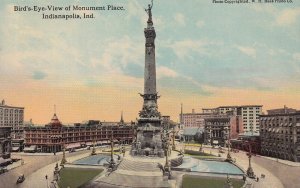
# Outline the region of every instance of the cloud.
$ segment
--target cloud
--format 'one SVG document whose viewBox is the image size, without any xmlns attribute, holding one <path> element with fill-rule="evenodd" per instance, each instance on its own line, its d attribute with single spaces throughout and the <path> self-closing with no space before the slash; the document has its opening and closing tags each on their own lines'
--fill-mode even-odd
<svg viewBox="0 0 300 188">
<path fill-rule="evenodd" d="M 297 61 L 300 61 L 300 53 L 294 53 L 293 55 L 293 59 Z"/>
<path fill-rule="evenodd" d="M 36 80 L 40 80 L 44 79 L 47 75 L 47 74 L 41 71 L 34 71 L 32 77 L 32 78 Z"/>
<path fill-rule="evenodd" d="M 291 25 L 297 22 L 300 19 L 298 18 L 300 15 L 300 8 L 294 8 L 292 9 L 286 9 L 280 12 L 281 13 L 277 16 L 276 20 L 276 24 L 280 26 L 284 26 Z"/>
<path fill-rule="evenodd" d="M 255 5 L 251 7 L 253 8 L 252 9 L 265 15 L 266 17 L 266 13 L 270 15 L 274 19 L 272 25 L 279 26 L 289 26 L 294 24 L 298 22 L 296 21 L 299 20 L 300 12 L 300 8 L 286 8 L 282 10 L 279 8 L 274 7 L 276 6 L 270 5 Z"/>
<path fill-rule="evenodd" d="M 196 26 L 199 28 L 202 28 L 205 24 L 206 23 L 202 20 L 200 20 L 196 22 Z"/>
<path fill-rule="evenodd" d="M 278 10 L 272 5 L 255 4 L 255 5 L 249 7 L 252 9 L 253 9 L 258 12 L 273 14 L 276 14 Z"/>
<path fill-rule="evenodd" d="M 175 22 L 180 25 L 183 26 L 185 25 L 185 17 L 182 13 L 178 13 L 174 15 Z"/>
<path fill-rule="evenodd" d="M 187 40 L 183 40 L 179 41 L 179 40 L 169 44 L 166 45 L 171 48 L 178 57 L 182 59 L 187 58 L 191 58 L 193 57 L 193 53 L 191 52 L 195 52 L 199 54 L 208 54 L 206 47 L 213 44 L 214 43 L 210 42 L 199 40 L 185 39 Z"/>
<path fill-rule="evenodd" d="M 243 53 L 253 58 L 256 58 L 256 49 L 251 47 L 237 46 L 238 49 Z"/>
<path fill-rule="evenodd" d="M 95 58 L 94 56 L 91 60 L 92 69 L 93 68 L 97 68 L 98 65 L 102 68 L 102 72 L 105 72 L 109 74 L 122 74 L 123 72 L 122 70 L 129 64 L 142 64 L 142 58 L 144 54 L 144 52 L 143 45 L 137 45 L 135 44 L 140 43 L 142 44 L 142 41 L 139 42 L 128 36 L 124 36 L 123 38 L 115 38 L 108 40 L 104 41 L 105 45 L 106 43 L 105 48 L 100 58 Z"/>
<path fill-rule="evenodd" d="M 166 77 L 170 77 L 174 78 L 178 76 L 178 73 L 171 69 L 167 67 L 161 66 L 157 68 L 157 77 L 159 78 Z"/>
</svg>

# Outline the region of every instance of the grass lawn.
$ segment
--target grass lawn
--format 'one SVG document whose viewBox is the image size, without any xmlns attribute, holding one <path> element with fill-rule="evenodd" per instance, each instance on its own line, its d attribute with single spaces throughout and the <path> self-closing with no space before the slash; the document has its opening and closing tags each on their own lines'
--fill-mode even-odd
<svg viewBox="0 0 300 188">
<path fill-rule="evenodd" d="M 190 175 L 184 175 L 183 178 L 182 187 L 185 188 L 223 188 L 227 179 L 226 178 L 214 177 L 206 177 Z M 240 188 L 243 186 L 244 182 L 243 180 L 233 179 L 231 179 L 232 184 L 234 188 Z"/>
<path fill-rule="evenodd" d="M 96 176 L 104 170 L 100 169 L 93 169 L 75 168 L 63 168 L 60 172 L 60 176 L 61 178 L 59 182 L 58 183 L 60 188 L 66 188 L 69 186 L 70 188 L 74 188 L 78 187 L 91 180 Z"/>
</svg>

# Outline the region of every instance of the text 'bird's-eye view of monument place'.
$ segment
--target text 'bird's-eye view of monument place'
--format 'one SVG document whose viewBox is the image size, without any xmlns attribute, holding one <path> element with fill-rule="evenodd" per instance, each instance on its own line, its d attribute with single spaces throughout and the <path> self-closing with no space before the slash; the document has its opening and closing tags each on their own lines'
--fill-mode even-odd
<svg viewBox="0 0 300 188">
<path fill-rule="evenodd" d="M 48 101 L 35 96 L 36 89 L 32 84 L 32 102 L 37 101 L 35 105 L 46 103 L 52 114 L 39 113 L 39 116 L 48 117 L 50 122 L 34 123 L 30 116 L 36 112 L 28 105 L 23 106 L 22 102 L 13 105 L 9 100 L 23 91 L 16 89 L 16 94 L 0 95 L 3 99 L 0 104 L 0 187 L 7 188 L 15 187 L 30 188 L 69 188 L 78 187 L 95 188 L 243 188 L 293 188 L 300 187 L 300 118 L 299 99 L 293 99 L 295 106 L 273 101 L 277 108 L 264 109 L 264 100 L 259 100 L 260 96 L 256 96 L 257 100 L 240 99 L 236 94 L 229 94 L 229 103 L 215 101 L 213 96 L 205 94 L 207 103 L 199 109 L 197 102 L 185 102 L 184 98 L 192 98 L 196 95 L 182 94 L 181 99 L 173 98 L 175 90 L 164 91 L 164 87 L 159 86 L 161 71 L 166 71 L 170 77 L 176 76 L 174 72 L 162 68 L 157 58 L 164 56 L 165 51 L 160 49 L 159 45 L 165 45 L 164 36 L 157 38 L 158 28 L 166 27 L 164 17 L 160 16 L 156 18 L 155 9 L 163 8 L 152 1 L 146 8 L 135 7 L 143 11 L 144 17 L 140 18 L 145 26 L 144 31 L 144 38 L 142 38 L 142 28 L 130 28 L 146 43 L 138 42 L 135 49 L 143 49 L 130 52 L 144 61 L 139 76 L 143 82 L 132 80 L 127 84 L 134 85 L 129 91 L 123 88 L 120 93 L 110 90 L 112 101 L 98 108 L 119 118 L 113 122 L 111 118 L 96 120 L 98 116 L 84 116 L 92 112 L 98 114 L 97 109 L 89 108 L 90 102 L 84 108 L 80 105 L 73 107 L 77 114 L 76 121 L 81 118 L 82 123 L 64 123 L 59 119 L 66 113 L 72 113 L 68 106 L 64 106 L 59 102 Z M 57 83 L 51 86 L 54 91 L 53 98 L 59 97 L 59 93 L 69 89 Z M 90 99 L 94 94 L 92 89 L 84 93 L 86 101 L 106 100 L 105 95 Z M 113 45 L 114 53 L 107 50 L 111 44 L 107 44 L 106 54 L 122 55 L 117 53 L 122 41 Z M 211 45 L 214 41 L 206 41 L 206 44 L 194 45 L 193 50 L 202 49 L 207 44 Z M 169 106 L 164 103 L 162 111 L 159 103 L 164 97 L 171 101 Z M 71 94 L 66 94 L 65 98 L 75 104 L 77 99 Z M 177 24 L 186 24 L 183 16 L 178 13 Z M 114 73 L 118 74 L 118 70 L 111 70 L 109 79 L 114 80 Z M 251 56 L 253 51 L 236 46 Z M 198 85 L 191 77 L 181 77 Z M 40 71 L 35 73 L 36 78 L 43 77 Z M 114 105 L 120 107 L 118 112 L 112 111 Z M 134 118 L 127 120 L 127 114 L 132 113 Z M 203 28 L 204 22 L 198 22 L 199 29 Z M 219 73 L 209 72 L 208 74 L 212 77 Z M 214 53 L 223 53 L 221 49 L 216 49 Z M 174 111 L 176 118 L 167 114 Z M 84 117 L 96 117 L 85 121 Z M 224 69 L 223 74 L 232 74 Z M 186 55 L 187 51 L 176 52 Z M 130 102 L 116 103 L 121 100 Z M 181 84 L 180 80 L 173 88 Z M 62 36 L 67 41 L 69 36 Z M 63 68 L 62 64 L 55 69 Z M 127 11 L 125 7 L 119 11 Z M 143 85 L 143 93 L 139 90 Z M 187 61 L 193 58 L 187 56 Z M 122 33 L 121 28 L 117 33 Z M 121 83 L 126 86 L 127 82 Z M 92 7 L 82 7 L 87 9 Z M 178 31 L 173 31 L 179 35 Z"/>
</svg>

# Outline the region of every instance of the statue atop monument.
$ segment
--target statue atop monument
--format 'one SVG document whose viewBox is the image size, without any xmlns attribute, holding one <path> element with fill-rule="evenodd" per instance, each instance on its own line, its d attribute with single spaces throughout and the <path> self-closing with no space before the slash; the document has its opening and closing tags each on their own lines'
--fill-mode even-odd
<svg viewBox="0 0 300 188">
<path fill-rule="evenodd" d="M 152 23 L 152 12 L 151 12 L 153 5 L 153 0 L 151 2 L 151 6 L 149 3 L 148 5 L 148 9 L 145 9 L 145 10 L 147 13 L 149 17 L 148 20 L 149 23 L 151 21 Z"/>
</svg>

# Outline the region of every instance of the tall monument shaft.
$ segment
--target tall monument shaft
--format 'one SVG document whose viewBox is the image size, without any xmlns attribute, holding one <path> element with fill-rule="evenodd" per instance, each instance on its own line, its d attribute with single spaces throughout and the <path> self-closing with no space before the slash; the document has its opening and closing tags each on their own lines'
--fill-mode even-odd
<svg viewBox="0 0 300 188">
<path fill-rule="evenodd" d="M 156 34 L 155 30 L 153 26 L 152 15 L 152 7 L 150 4 L 149 7 L 146 11 L 147 12 L 149 17 L 148 16 L 147 26 L 144 30 L 145 40 L 145 59 L 144 80 L 144 94 L 140 96 L 142 96 L 144 100 L 143 108 L 140 112 L 140 118 L 153 118 L 160 119 L 160 114 L 158 111 L 157 100 L 159 97 L 157 96 L 156 85 L 156 70 L 155 49 L 155 42 Z"/>
<path fill-rule="evenodd" d="M 156 94 L 156 75 L 155 48 L 155 43 L 156 33 L 154 27 L 153 28 L 152 16 L 149 15 L 149 18 L 147 22 L 147 28 L 144 29 L 145 39 L 146 37 L 145 48 L 145 63 L 144 82 L 144 94 Z"/>
</svg>

